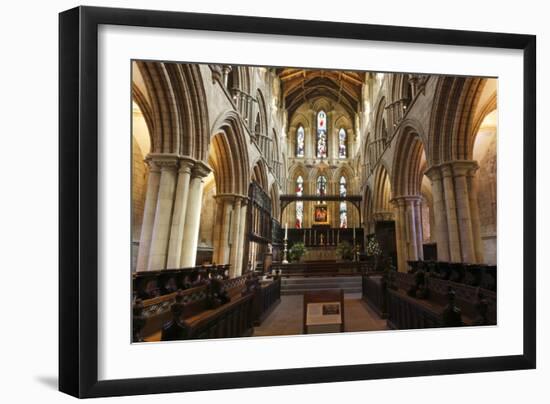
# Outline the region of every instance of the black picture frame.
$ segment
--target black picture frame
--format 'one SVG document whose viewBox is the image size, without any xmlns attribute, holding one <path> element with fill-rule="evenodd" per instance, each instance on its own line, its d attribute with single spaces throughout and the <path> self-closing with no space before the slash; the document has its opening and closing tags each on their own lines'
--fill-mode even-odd
<svg viewBox="0 0 550 404">
<path fill-rule="evenodd" d="M 59 13 L 59 185 L 59 390 L 77 397 L 96 397 L 314 383 L 525 369 L 536 368 L 536 128 L 536 36 L 526 35 L 328 22 L 143 10 L 80 7 Z M 523 237 L 523 351 L 521 355 L 358 365 L 291 369 L 98 381 L 98 138 L 98 65 L 98 28 L 99 24 L 253 33 L 395 42 L 518 49 L 523 51 L 524 64 L 523 117 L 524 222 Z"/>
</svg>

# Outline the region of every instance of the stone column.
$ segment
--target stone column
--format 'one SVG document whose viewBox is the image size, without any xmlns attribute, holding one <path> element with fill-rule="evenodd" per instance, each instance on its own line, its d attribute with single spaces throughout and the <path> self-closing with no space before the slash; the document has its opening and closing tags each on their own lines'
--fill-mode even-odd
<svg viewBox="0 0 550 404">
<path fill-rule="evenodd" d="M 219 258 L 220 242 L 221 232 L 223 213 L 224 206 L 223 199 L 216 196 L 215 195 L 216 207 L 213 236 L 213 262 L 217 263 L 221 263 Z"/>
<path fill-rule="evenodd" d="M 469 190 L 468 195 L 470 198 L 470 214 L 472 218 L 472 235 L 474 239 L 474 247 L 476 254 L 476 263 L 481 263 L 485 262 L 483 242 L 481 239 L 481 222 L 479 218 L 479 207 L 477 197 L 477 177 L 476 175 L 477 167 L 468 172 L 467 181 Z"/>
<path fill-rule="evenodd" d="M 406 225 L 405 210 L 406 208 L 404 199 L 401 197 L 392 199 L 396 211 L 395 218 L 396 244 L 397 254 L 397 265 L 398 271 L 403 272 L 407 272 L 407 264 L 408 248 L 406 236 Z"/>
<path fill-rule="evenodd" d="M 167 255 L 173 206 L 176 181 L 177 160 L 177 156 L 165 154 L 167 155 L 159 155 L 155 156 L 155 163 L 160 166 L 161 170 L 160 181 L 151 243 L 148 265 L 148 270 L 160 270 L 166 268 Z"/>
<path fill-rule="evenodd" d="M 220 220 L 217 226 L 219 230 L 217 247 L 217 251 L 214 252 L 218 264 L 230 264 L 229 250 L 230 232 L 231 231 L 230 226 L 232 219 L 232 196 L 225 194 L 218 194 L 216 197 L 220 214 Z M 231 268 L 231 272 L 233 272 L 234 268 Z"/>
<path fill-rule="evenodd" d="M 238 239 L 239 244 L 238 245 L 237 266 L 235 270 L 236 276 L 240 276 L 243 271 L 243 267 L 245 247 L 245 237 L 247 237 L 246 230 L 247 210 L 248 198 L 243 196 L 241 203 L 240 224 L 239 228 L 240 232 Z"/>
<path fill-rule="evenodd" d="M 191 267 L 195 266 L 197 251 L 201 211 L 202 196 L 204 183 L 204 179 L 208 174 L 210 170 L 203 162 L 196 162 L 192 170 L 189 188 L 189 194 L 186 212 L 181 261 L 181 267 Z"/>
<path fill-rule="evenodd" d="M 406 208 L 405 212 L 406 216 L 407 230 L 408 249 L 409 253 L 407 258 L 414 261 L 418 260 L 418 245 L 417 234 L 418 230 L 416 224 L 415 212 L 416 210 L 415 205 L 419 199 L 416 197 L 406 197 Z"/>
<path fill-rule="evenodd" d="M 149 255 L 154 224 L 160 179 L 160 168 L 152 160 L 148 158 L 147 163 L 149 167 L 149 171 L 147 187 L 144 210 L 142 225 L 140 235 L 140 241 L 136 269 L 138 271 L 146 271 L 148 268 Z"/>
<path fill-rule="evenodd" d="M 422 204 L 423 202 L 421 197 L 419 197 L 414 201 L 415 223 L 416 233 L 417 253 L 418 259 L 423 260 L 423 238 L 422 215 Z"/>
<path fill-rule="evenodd" d="M 467 182 L 467 173 L 472 169 L 472 165 L 477 163 L 468 161 L 456 161 L 451 163 L 453 169 L 455 188 L 456 205 L 462 257 L 462 262 L 469 263 L 476 263 L 476 256 L 472 228 L 472 222 L 470 210 L 470 205 L 469 190 Z"/>
<path fill-rule="evenodd" d="M 468 171 L 467 176 L 468 190 L 470 206 L 470 211 L 472 223 L 472 233 L 474 241 L 474 246 L 476 257 L 476 263 L 484 263 L 484 249 L 481 237 L 481 233 L 479 213 L 479 208 L 477 196 L 478 196 L 478 187 L 476 173 L 478 167 L 477 165 L 469 170 Z"/>
<path fill-rule="evenodd" d="M 432 166 L 426 171 L 426 175 L 430 178 L 432 184 L 433 206 L 434 228 L 431 228 L 432 238 L 435 239 L 437 247 L 437 256 L 439 261 L 449 261 L 450 257 L 449 252 L 449 242 L 447 230 L 447 221 L 445 201 L 441 171 L 439 166 Z"/>
<path fill-rule="evenodd" d="M 230 247 L 230 251 L 231 277 L 235 277 L 239 266 L 238 263 L 238 251 L 240 247 L 239 239 L 240 233 L 240 228 L 241 220 L 240 222 L 241 208 L 241 198 L 236 197 L 233 203 L 233 214 L 232 216 L 230 234 L 231 232 Z"/>
<path fill-rule="evenodd" d="M 195 162 L 190 159 L 181 159 L 179 163 L 178 177 L 174 205 L 168 253 L 167 268 L 178 268 L 181 263 L 181 254 L 183 243 L 183 237 L 185 226 L 185 219 L 188 199 L 191 170 Z"/>
<path fill-rule="evenodd" d="M 445 197 L 445 201 L 447 220 L 447 227 L 449 244 L 450 260 L 452 262 L 459 262 L 462 260 L 461 251 L 461 247 L 459 235 L 459 230 L 457 216 L 456 200 L 454 186 L 452 166 L 446 164 L 441 166 L 443 181 L 443 185 Z"/>
</svg>

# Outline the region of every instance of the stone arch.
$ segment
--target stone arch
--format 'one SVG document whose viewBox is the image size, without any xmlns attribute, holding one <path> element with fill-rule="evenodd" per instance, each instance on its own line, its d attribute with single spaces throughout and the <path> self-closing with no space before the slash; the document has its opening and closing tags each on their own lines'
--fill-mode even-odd
<svg viewBox="0 0 550 404">
<path fill-rule="evenodd" d="M 428 154 L 431 165 L 440 164 L 447 161 L 462 160 L 472 160 L 473 139 L 474 115 L 484 85 L 487 79 L 479 77 L 459 77 L 443 76 L 438 79 L 436 87 L 430 119 L 430 126 L 428 138 Z"/>
<path fill-rule="evenodd" d="M 355 176 L 353 168 L 346 164 L 344 164 L 334 171 L 332 178 L 333 183 L 337 185 L 339 182 L 341 176 L 344 176 L 346 179 L 348 187 L 347 190 L 348 194 L 352 194 L 357 192 L 355 189 L 355 185 L 354 178 Z"/>
<path fill-rule="evenodd" d="M 422 179 L 424 173 L 421 169 L 421 163 L 423 159 L 423 154 L 425 159 L 424 144 L 418 130 L 411 126 L 405 126 L 399 132 L 396 143 L 393 164 L 392 180 L 394 196 L 405 196 L 420 195 Z"/>
<path fill-rule="evenodd" d="M 260 187 L 267 193 L 268 191 L 268 183 L 267 168 L 263 159 L 259 158 L 255 162 L 251 171 L 251 176 L 250 181 L 256 181 Z"/>
<path fill-rule="evenodd" d="M 387 215 L 391 210 L 390 200 L 392 199 L 392 186 L 388 172 L 384 164 L 379 164 L 376 168 L 374 174 L 373 206 L 373 211 L 374 215 L 380 214 L 383 215 Z"/>
<path fill-rule="evenodd" d="M 152 141 L 151 134 L 153 133 L 154 127 L 153 111 L 147 98 L 145 95 L 135 83 L 132 83 L 132 99 L 138 106 L 145 120 L 151 141 L 152 145 Z"/>
<path fill-rule="evenodd" d="M 281 216 L 280 201 L 280 197 L 279 188 L 276 183 L 271 184 L 270 195 L 272 206 L 272 217 L 278 221 L 280 221 L 279 220 Z"/>
<path fill-rule="evenodd" d="M 245 136 L 238 116 L 234 111 L 230 111 L 225 115 L 221 116 L 216 122 L 213 127 L 210 148 L 209 163 L 213 170 L 216 182 L 217 194 L 235 194 L 245 196 L 248 194 L 248 184 L 250 179 L 248 153 Z"/>
<path fill-rule="evenodd" d="M 228 86 L 230 90 L 237 90 L 246 94 L 250 94 L 251 82 L 249 67 L 245 66 L 236 66 L 234 65 L 229 76 L 229 82 Z"/>
<path fill-rule="evenodd" d="M 375 132 L 374 139 L 377 140 L 383 139 L 385 142 L 387 137 L 387 124 L 385 118 L 386 97 L 382 97 L 378 103 L 375 115 Z"/>
<path fill-rule="evenodd" d="M 295 112 L 292 119 L 290 124 L 287 138 L 291 151 L 290 156 L 296 157 L 296 141 L 297 131 L 300 126 L 304 127 L 305 156 L 311 153 L 312 135 L 312 128 L 313 126 L 310 119 L 307 118 L 304 114 L 299 112 Z"/>
<path fill-rule="evenodd" d="M 364 190 L 363 199 L 363 219 L 365 227 L 365 231 L 366 235 L 374 233 L 374 209 L 372 192 L 369 186 L 367 185 Z"/>
<path fill-rule="evenodd" d="M 256 136 L 261 135 L 267 136 L 268 132 L 268 125 L 266 105 L 264 97 L 260 89 L 257 89 L 256 94 L 256 98 L 258 109 L 256 116 L 255 127 Z"/>
<path fill-rule="evenodd" d="M 155 62 L 137 61 L 136 63 L 148 93 L 147 97 L 150 101 L 149 113 L 151 129 L 151 153 L 170 153 L 190 157 L 196 160 L 206 161 L 208 153 L 209 134 L 208 127 L 208 111 L 201 73 L 197 65 L 189 64 L 168 64 Z M 140 99 L 139 93 L 134 91 L 135 99 Z"/>
</svg>

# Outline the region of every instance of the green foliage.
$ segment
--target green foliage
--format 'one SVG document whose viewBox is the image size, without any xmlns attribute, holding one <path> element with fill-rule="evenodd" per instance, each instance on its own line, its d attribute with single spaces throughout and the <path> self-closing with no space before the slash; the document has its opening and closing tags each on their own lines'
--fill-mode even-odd
<svg viewBox="0 0 550 404">
<path fill-rule="evenodd" d="M 382 253 L 382 251 L 378 242 L 378 241 L 375 236 L 372 236 L 368 238 L 366 248 L 366 252 L 368 256 L 380 256 Z"/>
<path fill-rule="evenodd" d="M 306 251 L 307 251 L 303 242 L 297 242 L 291 247 L 289 251 L 289 255 L 290 261 L 299 261 L 303 255 L 305 255 Z"/>
<path fill-rule="evenodd" d="M 338 245 L 336 249 L 336 253 L 338 257 L 342 260 L 353 260 L 353 254 L 354 252 L 353 247 L 349 242 L 345 241 L 341 241 Z"/>
</svg>

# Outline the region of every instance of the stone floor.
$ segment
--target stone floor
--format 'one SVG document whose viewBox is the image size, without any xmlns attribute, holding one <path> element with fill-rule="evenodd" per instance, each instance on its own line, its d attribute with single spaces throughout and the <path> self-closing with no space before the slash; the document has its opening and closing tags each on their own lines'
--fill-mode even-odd
<svg viewBox="0 0 550 404">
<path fill-rule="evenodd" d="M 283 295 L 278 305 L 268 316 L 259 327 L 254 328 L 254 336 L 293 335 L 302 334 L 303 312 L 303 295 Z M 386 320 L 380 319 L 374 311 L 368 307 L 360 295 L 346 295 L 344 304 L 345 316 L 345 331 L 364 331 L 383 330 L 387 329 Z"/>
</svg>

